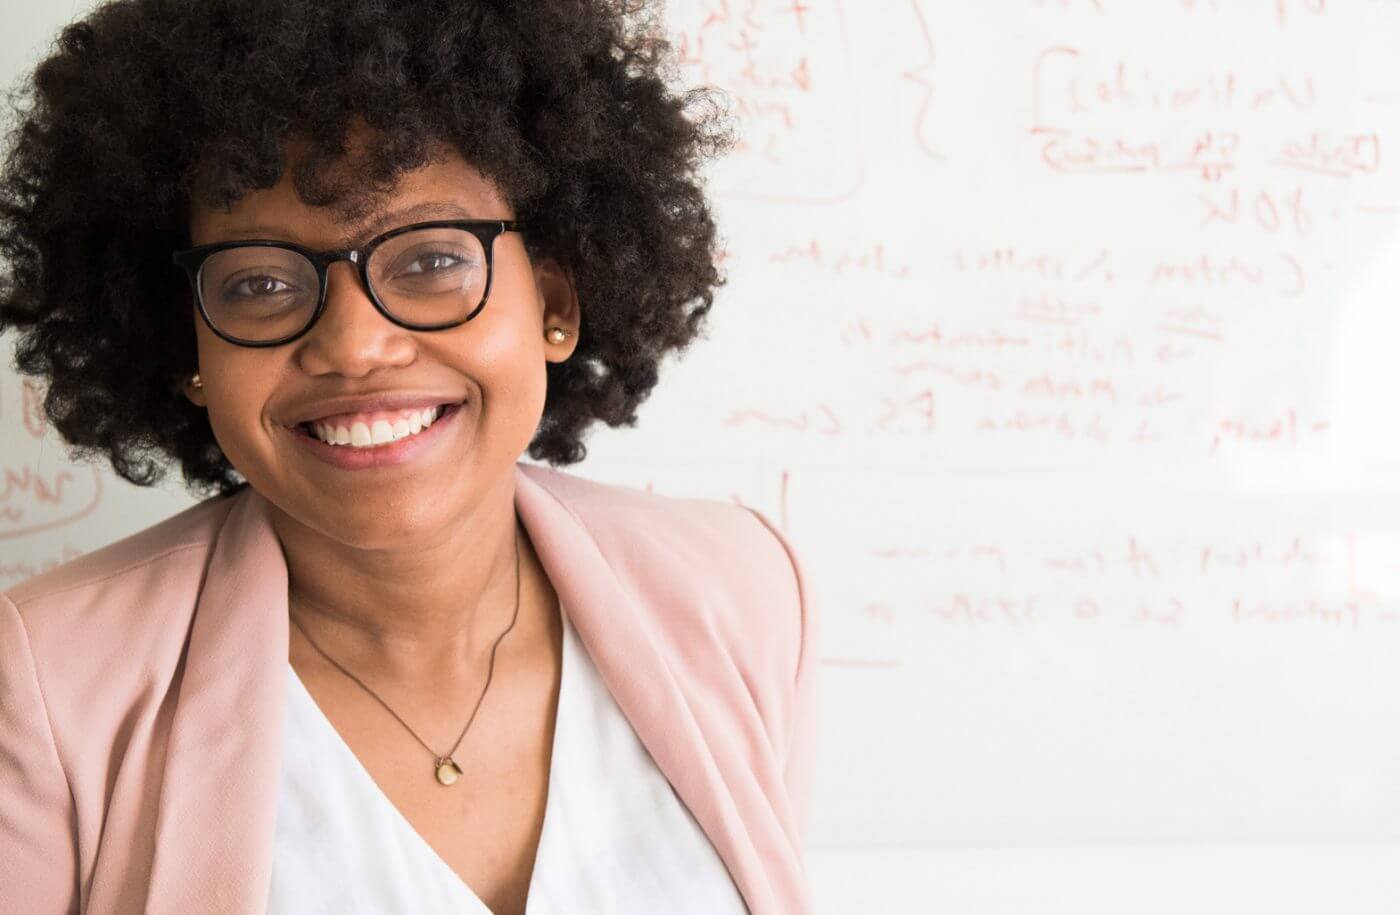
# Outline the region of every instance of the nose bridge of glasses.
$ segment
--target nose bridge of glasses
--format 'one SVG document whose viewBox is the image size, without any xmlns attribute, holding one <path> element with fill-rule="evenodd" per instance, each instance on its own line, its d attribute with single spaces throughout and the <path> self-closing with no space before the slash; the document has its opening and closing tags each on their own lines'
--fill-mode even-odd
<svg viewBox="0 0 1400 915">
<path fill-rule="evenodd" d="M 366 259 L 367 255 L 364 249 L 349 248 L 345 249 L 330 250 L 319 252 L 315 258 L 327 270 L 339 261 L 349 261 L 354 269 L 359 269 Z"/>
<path fill-rule="evenodd" d="M 301 250 L 315 265 L 321 274 L 321 296 L 322 304 L 315 315 L 311 316 L 305 330 L 310 331 L 313 325 L 322 323 L 327 316 L 331 318 L 330 325 L 343 318 L 344 314 L 337 316 L 329 313 L 337 310 L 337 306 L 332 302 L 332 290 L 337 282 L 333 279 L 334 267 L 341 261 L 348 262 L 341 283 L 348 284 L 341 291 L 351 290 L 370 305 L 379 320 L 383 320 L 373 292 L 369 286 L 368 272 L 364 267 L 367 257 L 364 249 L 347 248 L 333 250 L 313 251 Z"/>
<path fill-rule="evenodd" d="M 364 339 L 366 332 L 377 337 L 398 323 L 382 310 L 371 287 L 369 273 L 365 266 L 366 257 L 363 250 L 346 249 L 337 251 L 322 252 L 319 256 L 324 272 L 322 283 L 323 302 L 319 317 L 311 318 L 311 325 L 323 325 L 323 333 L 328 328 L 336 328 L 331 333 L 332 338 L 343 341 L 351 338 Z M 334 268 L 340 260 L 347 262 L 339 281 L 334 278 Z M 338 297 L 332 291 L 338 288 L 340 301 L 332 301 Z M 352 301 L 345 301 L 345 296 L 350 296 Z M 314 327 L 309 326 L 308 331 L 314 331 Z"/>
<path fill-rule="evenodd" d="M 329 297 L 332 269 L 338 262 L 345 261 L 350 265 L 346 268 L 349 275 L 346 279 L 358 286 L 361 275 L 368 279 L 365 267 L 368 257 L 363 249 L 340 249 L 320 252 L 316 257 L 324 273 L 325 295 Z M 370 289 L 361 287 L 359 291 L 368 297 L 371 293 Z"/>
</svg>

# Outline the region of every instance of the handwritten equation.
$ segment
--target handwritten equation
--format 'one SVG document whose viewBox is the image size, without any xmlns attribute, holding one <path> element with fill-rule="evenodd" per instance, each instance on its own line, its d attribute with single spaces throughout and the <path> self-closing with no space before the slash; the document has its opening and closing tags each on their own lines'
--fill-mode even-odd
<svg viewBox="0 0 1400 915">
<path fill-rule="evenodd" d="M 1083 459 L 1119 464 L 1189 460 L 1201 463 L 1316 456 L 1335 451 L 1338 420 L 1316 344 L 1334 332 L 1353 275 L 1377 255 L 1400 215 L 1400 176 L 1391 163 L 1400 80 L 1381 63 L 1360 68 L 1339 37 L 1383 27 L 1361 5 L 1287 0 L 1248 2 L 1025 2 L 976 7 L 911 0 L 859 17 L 836 1 L 695 3 L 679 16 L 676 35 L 690 78 L 711 80 L 736 98 L 743 142 L 724 176 L 724 265 L 732 280 L 716 313 L 755 337 L 786 332 L 801 344 L 777 352 L 797 384 L 735 384 L 707 407 L 715 442 L 772 435 L 803 454 L 841 460 L 878 451 L 937 462 L 1011 468 Z M 1015 36 L 998 27 L 1001 15 L 1018 17 Z M 772 308 L 762 321 L 737 312 Z M 995 59 L 963 47 L 996 48 Z"/>
</svg>

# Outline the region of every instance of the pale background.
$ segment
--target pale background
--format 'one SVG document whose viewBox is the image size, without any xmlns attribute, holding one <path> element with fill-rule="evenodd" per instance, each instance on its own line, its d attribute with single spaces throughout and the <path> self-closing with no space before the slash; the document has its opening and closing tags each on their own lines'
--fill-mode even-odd
<svg viewBox="0 0 1400 915">
<path fill-rule="evenodd" d="M 1395 357 L 1400 311 L 1400 3 L 1377 0 L 673 0 L 668 9 L 686 80 L 723 86 L 743 127 L 743 144 L 711 173 L 731 279 L 715 306 L 708 340 L 668 366 L 635 431 L 598 430 L 578 474 L 669 492 L 743 501 L 778 519 L 804 554 L 823 599 L 823 729 L 809 842 L 813 881 L 822 913 L 1365 913 L 1400 910 L 1400 424 Z M 57 439 L 36 436 L 32 389 L 0 372 L 0 588 L 190 505 L 180 488 L 140 491 L 99 470 L 68 463 Z M 0 76 L 16 76 L 86 3 L 8 4 Z"/>
</svg>

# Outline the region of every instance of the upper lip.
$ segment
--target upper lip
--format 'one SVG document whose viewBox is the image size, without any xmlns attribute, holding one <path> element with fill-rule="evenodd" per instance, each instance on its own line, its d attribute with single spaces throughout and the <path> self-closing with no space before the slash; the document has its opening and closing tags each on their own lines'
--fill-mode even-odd
<svg viewBox="0 0 1400 915">
<path fill-rule="evenodd" d="M 464 398 L 452 395 L 398 391 L 336 397 L 316 400 L 297 405 L 281 420 L 284 425 L 294 426 L 336 414 L 428 408 L 444 404 L 456 404 Z"/>
</svg>

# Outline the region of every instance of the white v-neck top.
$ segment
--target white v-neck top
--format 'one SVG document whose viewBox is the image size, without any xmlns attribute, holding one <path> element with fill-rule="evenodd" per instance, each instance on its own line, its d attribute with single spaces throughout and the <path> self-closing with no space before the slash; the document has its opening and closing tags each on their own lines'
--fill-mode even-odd
<svg viewBox="0 0 1400 915">
<path fill-rule="evenodd" d="M 561 606 L 564 632 L 561 678 L 544 822 L 527 900 L 526 915 L 668 912 L 677 915 L 726 915 L 749 912 L 719 855 L 634 732 L 606 686 Z M 489 909 L 392 804 L 335 729 L 289 664 L 286 719 L 268 915 L 438 915 L 492 915 Z"/>
</svg>

